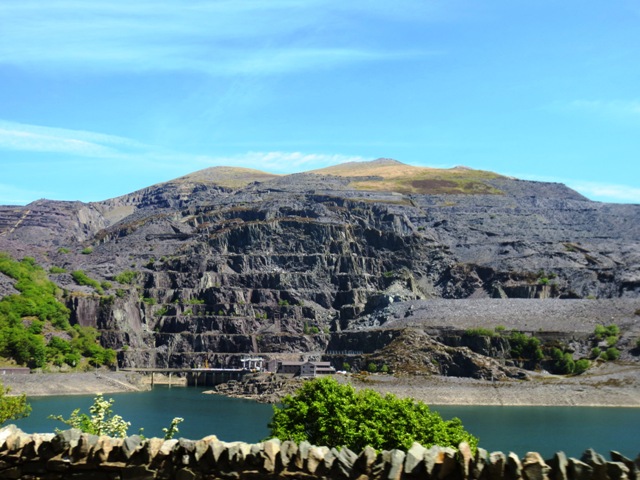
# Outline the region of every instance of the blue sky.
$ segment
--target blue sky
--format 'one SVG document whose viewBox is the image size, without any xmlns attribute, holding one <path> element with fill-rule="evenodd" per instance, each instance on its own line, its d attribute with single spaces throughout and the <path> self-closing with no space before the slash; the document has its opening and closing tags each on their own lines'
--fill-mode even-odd
<svg viewBox="0 0 640 480">
<path fill-rule="evenodd" d="M 234 164 L 283 174 L 350 161 L 387 157 L 418 166 L 448 167 L 463 165 L 528 179 L 562 182 L 595 200 L 640 204 L 640 3 L 635 0 L 614 2 L 526 0 L 513 1 L 413 0 L 378 1 L 294 0 L 2 0 L 0 7 L 0 204 L 24 204 L 40 198 L 99 201 L 211 166 Z"/>
</svg>

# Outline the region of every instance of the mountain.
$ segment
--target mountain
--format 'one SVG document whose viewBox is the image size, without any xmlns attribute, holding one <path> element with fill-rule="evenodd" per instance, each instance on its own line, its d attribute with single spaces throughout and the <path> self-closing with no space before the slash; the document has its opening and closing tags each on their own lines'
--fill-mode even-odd
<svg viewBox="0 0 640 480">
<path fill-rule="evenodd" d="M 464 167 L 443 170 L 410 166 L 387 158 L 369 162 L 355 162 L 293 175 L 276 175 L 244 168 L 214 167 L 103 202 L 87 203 L 40 200 L 24 207 L 0 207 L 0 249 L 18 258 L 30 255 L 46 267 L 56 266 L 68 272 L 49 275 L 65 292 L 75 322 L 100 328 L 104 345 L 118 349 L 121 366 L 179 366 L 229 364 L 245 353 L 297 357 L 302 354 L 339 362 L 391 361 L 398 337 L 416 343 L 414 336 L 426 334 L 435 344 L 430 350 L 430 369 L 445 373 L 456 369 L 434 368 L 434 358 L 460 366 L 458 370 L 472 376 L 511 375 L 502 364 L 468 354 L 463 361 L 454 359 L 461 346 L 485 354 L 488 347 L 462 345 L 461 333 L 480 324 L 534 332 L 542 328 L 585 339 L 603 319 L 628 326 L 629 338 L 638 331 L 636 317 L 640 294 L 640 206 L 593 202 L 561 184 L 525 181 Z M 75 283 L 69 272 L 81 270 L 97 281 L 112 284 L 103 295 Z M 11 280 L 0 275 L 0 294 L 12 292 Z M 364 352 L 357 358 L 349 357 L 348 351 Z"/>
</svg>

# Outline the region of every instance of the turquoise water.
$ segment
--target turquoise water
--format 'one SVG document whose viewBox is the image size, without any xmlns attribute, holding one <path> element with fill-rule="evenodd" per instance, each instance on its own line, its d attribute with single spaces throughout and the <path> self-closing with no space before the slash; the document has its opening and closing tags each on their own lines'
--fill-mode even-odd
<svg viewBox="0 0 640 480">
<path fill-rule="evenodd" d="M 514 452 L 522 457 L 527 451 L 537 451 L 547 459 L 560 449 L 570 456 L 579 457 L 585 449 L 591 448 L 608 457 L 609 450 L 615 450 L 630 458 L 635 458 L 640 452 L 640 409 L 619 408 L 566 407 L 438 406 L 431 406 L 445 418 L 459 417 L 467 430 L 480 438 L 480 446 L 490 451 Z M 142 427 L 146 437 L 162 436 L 162 428 L 167 427 L 174 416 L 182 416 L 185 420 L 180 426 L 179 436 L 196 439 L 212 434 L 225 441 L 257 442 L 269 435 L 267 426 L 272 414 L 272 406 L 245 400 L 202 394 L 203 389 L 158 386 L 148 392 L 113 394 L 105 396 L 115 400 L 114 411 L 132 423 L 128 433 L 135 434 Z M 64 428 L 63 424 L 46 418 L 51 414 L 59 414 L 67 418 L 75 407 L 87 412 L 94 396 L 30 397 L 33 412 L 30 417 L 16 422 L 25 432 L 52 432 L 56 427 Z"/>
</svg>

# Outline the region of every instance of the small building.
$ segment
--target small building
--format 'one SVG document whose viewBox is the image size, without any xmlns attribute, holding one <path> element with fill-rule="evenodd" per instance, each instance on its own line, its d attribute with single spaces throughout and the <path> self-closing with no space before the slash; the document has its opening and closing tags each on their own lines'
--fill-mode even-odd
<svg viewBox="0 0 640 480">
<path fill-rule="evenodd" d="M 331 366 L 330 362 L 298 361 L 269 360 L 267 367 L 268 371 L 275 372 L 279 374 L 285 374 L 310 378 L 320 375 L 335 374 L 335 369 Z"/>
<path fill-rule="evenodd" d="M 335 369 L 331 366 L 330 362 L 319 362 L 307 361 L 300 366 L 300 377 L 309 377 L 313 378 L 319 375 L 335 374 Z"/>
</svg>

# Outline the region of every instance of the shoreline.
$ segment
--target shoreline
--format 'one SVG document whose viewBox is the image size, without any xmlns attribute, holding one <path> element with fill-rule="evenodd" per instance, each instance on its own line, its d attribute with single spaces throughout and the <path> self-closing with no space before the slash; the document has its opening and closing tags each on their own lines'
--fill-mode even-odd
<svg viewBox="0 0 640 480">
<path fill-rule="evenodd" d="M 625 408 L 640 408 L 640 370 L 637 365 L 604 365 L 585 375 L 570 377 L 536 374 L 529 380 L 516 380 L 495 382 L 457 377 L 422 376 L 364 375 L 335 375 L 336 380 L 342 383 L 350 383 L 357 389 L 370 388 L 382 394 L 390 393 L 402 398 L 410 397 L 430 405 L 535 406 L 569 406 Z M 149 379 L 144 375 L 126 372 L 98 371 L 96 372 L 44 373 L 0 376 L 0 382 L 11 389 L 11 395 L 25 394 L 30 397 L 65 395 L 83 395 L 147 391 L 151 389 Z M 247 391 L 225 392 L 215 392 L 220 394 L 270 403 L 278 402 L 282 396 L 277 394 L 287 390 L 280 385 L 275 391 L 268 392 L 261 398 Z M 173 385 L 180 387 L 179 382 L 173 381 Z M 291 383 L 301 381 L 292 379 Z"/>
<path fill-rule="evenodd" d="M 130 392 L 140 392 L 150 390 L 150 385 L 146 385 L 141 375 L 135 373 L 125 372 L 103 371 L 99 370 L 88 372 L 42 373 L 20 374 L 9 374 L 0 376 L 0 383 L 11 389 L 10 396 L 25 394 L 29 397 L 58 396 L 89 395 Z"/>
</svg>

